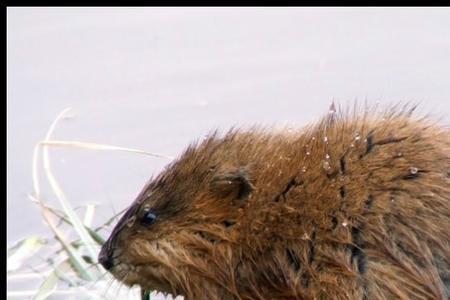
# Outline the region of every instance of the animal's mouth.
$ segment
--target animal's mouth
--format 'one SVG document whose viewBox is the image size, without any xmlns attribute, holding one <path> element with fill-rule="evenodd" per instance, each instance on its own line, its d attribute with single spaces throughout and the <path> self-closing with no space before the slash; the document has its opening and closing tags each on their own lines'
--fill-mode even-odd
<svg viewBox="0 0 450 300">
<path fill-rule="evenodd" d="M 115 278 L 124 284 L 130 287 L 138 285 L 142 290 L 149 291 L 155 291 L 160 292 L 166 295 L 170 294 L 174 297 L 181 294 L 179 290 L 175 286 L 168 277 L 168 271 L 163 270 L 163 266 L 155 264 L 135 265 L 131 265 L 123 263 L 120 263 L 112 269 L 110 271 Z"/>
<path fill-rule="evenodd" d="M 180 295 L 181 293 L 174 279 L 174 270 L 178 269 L 172 263 L 170 255 L 173 250 L 171 243 L 160 243 L 156 242 L 150 243 L 146 242 L 135 247 L 131 246 L 128 250 L 127 257 L 119 256 L 115 258 L 114 265 L 109 271 L 117 280 L 128 286 L 133 286 L 138 285 L 144 290 L 161 292 L 164 294 L 170 294 L 174 296 Z M 145 252 L 145 256 L 137 255 Z"/>
</svg>

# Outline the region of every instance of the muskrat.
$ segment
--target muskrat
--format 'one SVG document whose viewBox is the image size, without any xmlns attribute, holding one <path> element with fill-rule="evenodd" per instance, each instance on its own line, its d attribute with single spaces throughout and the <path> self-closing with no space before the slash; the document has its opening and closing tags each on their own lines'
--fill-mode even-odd
<svg viewBox="0 0 450 300">
<path fill-rule="evenodd" d="M 156 290 L 195 299 L 448 299 L 450 292 L 450 143 L 449 128 L 438 125 L 424 118 L 412 117 L 412 109 L 389 109 L 382 113 L 366 112 L 362 115 L 332 111 L 319 122 L 299 130 L 290 129 L 273 131 L 257 127 L 246 129 L 232 129 L 225 134 L 214 132 L 200 142 L 191 145 L 159 175 L 148 183 L 117 224 L 99 256 L 100 263 L 120 281 L 129 286 L 137 284 L 144 290 Z"/>
</svg>

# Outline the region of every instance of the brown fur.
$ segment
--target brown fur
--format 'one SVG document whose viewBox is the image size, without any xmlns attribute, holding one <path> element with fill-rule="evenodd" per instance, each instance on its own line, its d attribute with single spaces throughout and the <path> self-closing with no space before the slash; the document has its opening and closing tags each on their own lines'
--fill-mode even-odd
<svg viewBox="0 0 450 300">
<path fill-rule="evenodd" d="M 108 256 L 111 263 L 110 270 L 117 279 L 128 285 L 138 284 L 143 288 L 183 295 L 188 299 L 448 299 L 450 290 L 450 137 L 448 129 L 411 116 L 410 111 L 395 113 L 395 109 L 383 114 L 367 113 L 359 117 L 333 112 L 318 123 L 298 131 L 271 132 L 255 128 L 246 131 L 232 130 L 222 137 L 215 133 L 197 145 L 191 145 L 180 158 L 147 185 L 114 230 L 102 251 L 103 260 Z M 144 210 L 150 208 L 158 218 L 154 224 L 145 227 L 141 222 Z"/>
</svg>

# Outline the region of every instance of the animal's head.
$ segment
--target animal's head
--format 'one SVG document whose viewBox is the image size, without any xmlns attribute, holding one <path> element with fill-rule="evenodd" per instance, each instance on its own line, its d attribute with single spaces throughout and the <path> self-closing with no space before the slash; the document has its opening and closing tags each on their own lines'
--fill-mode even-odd
<svg viewBox="0 0 450 300">
<path fill-rule="evenodd" d="M 251 209 L 258 179 L 263 181 L 274 176 L 268 173 L 264 176 L 256 178 L 253 171 L 258 166 L 255 148 L 265 144 L 263 136 L 258 143 L 252 143 L 252 134 L 239 134 L 232 132 L 221 138 L 214 135 L 199 145 L 189 147 L 181 157 L 172 163 L 156 178 L 149 182 L 115 227 L 110 237 L 103 247 L 99 257 L 100 263 L 119 280 L 128 285 L 138 284 L 143 288 L 178 294 L 196 294 L 190 282 L 202 282 L 202 290 L 211 282 L 211 289 L 230 289 L 226 283 L 234 281 L 234 269 L 242 257 L 243 253 L 241 240 L 247 224 L 241 224 L 241 216 Z M 264 155 L 260 153 L 260 158 L 264 159 Z M 221 281 L 223 287 L 216 281 Z"/>
</svg>

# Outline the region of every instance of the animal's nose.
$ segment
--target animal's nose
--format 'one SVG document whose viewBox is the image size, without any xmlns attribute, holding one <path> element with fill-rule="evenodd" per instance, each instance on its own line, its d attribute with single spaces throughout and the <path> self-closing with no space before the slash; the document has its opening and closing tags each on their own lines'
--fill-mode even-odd
<svg viewBox="0 0 450 300">
<path fill-rule="evenodd" d="M 109 270 L 114 266 L 112 257 L 111 256 L 108 250 L 108 247 L 106 242 L 105 245 L 103 245 L 101 250 L 99 254 L 98 260 L 101 265 L 107 270 Z"/>
</svg>

